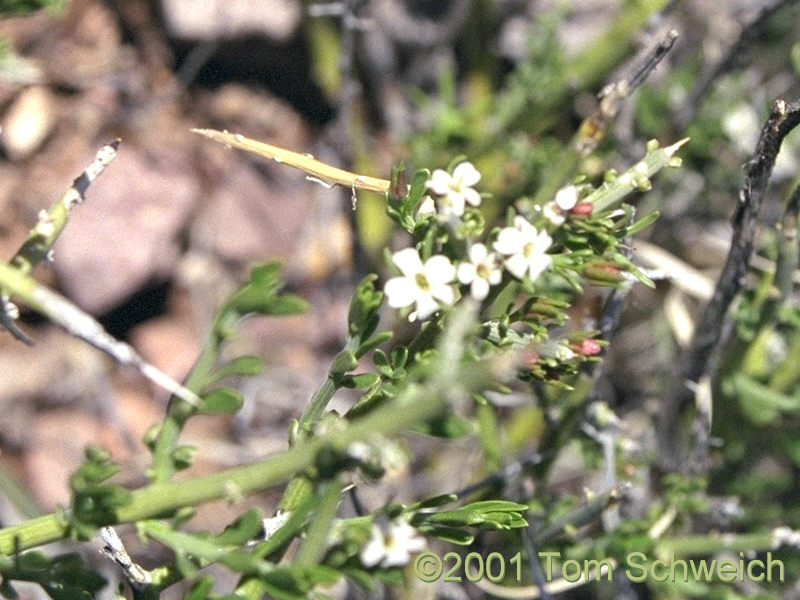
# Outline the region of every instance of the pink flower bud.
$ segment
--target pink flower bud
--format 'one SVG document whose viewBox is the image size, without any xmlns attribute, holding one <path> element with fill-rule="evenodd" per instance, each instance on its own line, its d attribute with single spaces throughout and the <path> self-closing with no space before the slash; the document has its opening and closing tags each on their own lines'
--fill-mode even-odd
<svg viewBox="0 0 800 600">
<path fill-rule="evenodd" d="M 583 356 L 593 356 L 598 354 L 602 351 L 602 347 L 596 340 L 589 338 L 583 340 L 579 343 L 572 346 L 573 351 Z"/>
<path fill-rule="evenodd" d="M 589 202 L 580 202 L 573 207 L 570 211 L 570 213 L 576 216 L 590 216 L 593 211 L 593 203 Z"/>
</svg>

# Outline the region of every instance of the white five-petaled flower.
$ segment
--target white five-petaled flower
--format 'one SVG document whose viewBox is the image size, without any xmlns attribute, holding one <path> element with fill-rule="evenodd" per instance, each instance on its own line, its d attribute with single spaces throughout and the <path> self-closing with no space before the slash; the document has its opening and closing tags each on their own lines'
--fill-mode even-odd
<svg viewBox="0 0 800 600">
<path fill-rule="evenodd" d="M 462 162 L 455 167 L 452 174 L 440 169 L 434 171 L 427 183 L 427 187 L 436 195 L 441 197 L 441 206 L 442 214 L 447 215 L 452 214 L 459 217 L 463 215 L 465 203 L 475 206 L 479 206 L 481 202 L 481 196 L 473 187 L 481 180 L 481 175 L 470 162 Z"/>
<path fill-rule="evenodd" d="M 372 525 L 370 538 L 359 554 L 361 562 L 367 569 L 379 565 L 383 567 L 402 567 L 408 563 L 412 554 L 422 551 L 426 546 L 425 540 L 418 535 L 417 531 L 401 518 L 389 523 L 388 531 L 383 532 L 377 524 Z"/>
<path fill-rule="evenodd" d="M 470 285 L 470 294 L 477 302 L 486 298 L 492 285 L 497 285 L 501 281 L 502 273 L 496 261 L 495 253 L 489 252 L 484 244 L 476 243 L 471 246 L 469 252 L 469 262 L 462 262 L 457 269 L 458 280 L 465 285 Z"/>
<path fill-rule="evenodd" d="M 546 252 L 552 243 L 552 239 L 544 230 L 540 232 L 522 216 L 515 216 L 514 227 L 507 227 L 501 230 L 494 244 L 494 249 L 506 257 L 504 261 L 505 267 L 516 277 L 521 279 L 527 274 L 533 281 L 552 264 L 552 259 Z"/>
<path fill-rule="evenodd" d="M 453 304 L 456 299 L 456 292 L 452 284 L 455 277 L 455 268 L 447 257 L 440 255 L 432 256 L 423 264 L 418 252 L 415 248 L 406 248 L 393 254 L 392 259 L 403 275 L 387 280 L 384 289 L 390 306 L 394 308 L 406 307 L 416 302 L 416 315 L 421 319 L 425 319 L 439 309 L 442 304 Z"/>
<path fill-rule="evenodd" d="M 560 189 L 553 200 L 545 204 L 543 208 L 543 214 L 552 224 L 557 226 L 564 223 L 566 213 L 576 206 L 578 198 L 578 189 L 573 185 L 569 185 Z"/>
</svg>

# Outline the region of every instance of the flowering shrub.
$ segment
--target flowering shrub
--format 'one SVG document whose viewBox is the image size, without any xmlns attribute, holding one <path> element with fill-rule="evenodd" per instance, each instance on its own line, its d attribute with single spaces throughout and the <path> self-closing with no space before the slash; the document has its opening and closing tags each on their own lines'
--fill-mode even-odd
<svg viewBox="0 0 800 600">
<path fill-rule="evenodd" d="M 357 289 L 350 308 L 348 341 L 330 365 L 328 378 L 312 398 L 293 431 L 291 450 L 268 461 L 215 475 L 212 481 L 172 482 L 171 474 L 192 464 L 191 449 L 177 445 L 177 436 L 187 419 L 198 413 L 225 413 L 237 410 L 243 400 L 236 390 L 216 384 L 224 376 L 257 374 L 260 361 L 246 356 L 221 365 L 201 358 L 185 385 L 167 384 L 176 390 L 166 418 L 145 440 L 153 452 L 152 485 L 132 493 L 107 481 L 117 471 L 106 452 L 91 448 L 85 465 L 72 477 L 73 504 L 63 516 L 53 516 L 38 538 L 28 538 L 26 524 L 0 531 L 0 545 L 6 550 L 67 535 L 90 537 L 98 524 L 137 521 L 141 533 L 171 547 L 183 560 L 165 576 L 126 572 L 134 587 L 156 590 L 209 561 L 233 565 L 245 575 L 243 588 L 294 598 L 343 572 L 370 587 L 369 577 L 403 568 L 431 537 L 467 545 L 476 538 L 471 529 L 509 530 L 525 526 L 526 505 L 504 500 L 482 501 L 446 511 L 439 507 L 460 499 L 452 493 L 411 505 L 394 504 L 378 508 L 371 517 L 336 520 L 343 474 L 356 469 L 364 478 L 378 481 L 403 452 L 396 452 L 391 436 L 410 426 L 447 436 L 454 434 L 469 397 L 485 403 L 489 393 L 510 393 L 516 379 L 556 382 L 568 388 L 583 362 L 595 360 L 601 346 L 597 331 L 564 330 L 571 297 L 589 283 L 622 284 L 629 278 L 650 282 L 624 255 L 620 244 L 642 225 L 622 199 L 649 184 L 649 177 L 665 166 L 680 164 L 674 154 L 681 143 L 663 149 L 652 143 L 645 158 L 621 176 L 610 174 L 598 188 L 584 183 L 559 192 L 553 207 L 524 214 L 512 207 L 503 224 L 487 229 L 479 209 L 481 197 L 474 188 L 481 176 L 469 162 L 460 162 L 452 172 L 419 170 L 404 195 L 401 170 L 387 188 L 387 213 L 410 235 L 411 245 L 391 254 L 389 263 L 399 274 L 386 280 L 381 293 L 372 274 Z M 197 544 L 185 533 L 147 519 L 149 515 L 180 508 L 181 490 L 202 489 L 205 498 L 239 494 L 275 483 L 295 472 L 278 512 L 267 520 L 252 512 L 216 539 Z M 304 309 L 303 300 L 282 292 L 276 264 L 254 268 L 249 281 L 220 307 L 203 356 L 216 357 L 243 317 L 253 314 L 290 314 Z M 391 343 L 393 330 L 378 331 L 379 313 L 384 302 L 418 323 L 418 334 L 410 344 Z M 283 580 L 245 574 L 263 572 L 268 560 L 306 527 L 308 538 L 297 552 L 296 566 L 271 571 Z M 340 387 L 364 390 L 343 421 L 323 412 L 329 400 Z M 109 529 L 106 550 L 124 566 L 114 533 Z M 245 554 L 236 546 L 257 536 L 259 527 L 267 533 Z M 353 374 L 363 357 L 371 355 L 375 370 Z M 434 194 L 435 212 L 418 210 L 427 193 Z M 5 573 L 11 579 L 22 575 L 9 564 Z M 91 332 L 78 333 L 103 348 Z M 142 374 L 153 377 L 154 369 L 142 364 Z M 547 216 L 555 210 L 564 212 L 560 221 Z M 100 153 L 103 166 L 114 156 Z M 581 204 L 593 210 L 570 211 Z"/>
<path fill-rule="evenodd" d="M 636 435 L 598 385 L 598 370 L 628 293 L 669 275 L 664 256 L 650 269 L 637 253 L 637 237 L 660 216 L 649 202 L 659 192 L 650 179 L 669 167 L 679 167 L 686 138 L 663 147 L 653 139 L 639 153 L 627 148 L 621 173 L 588 159 L 629 94 L 658 63 L 660 48 L 634 74 L 603 88 L 597 112 L 584 119 L 574 139 L 558 147 L 546 132 L 551 115 L 586 73 L 583 65 L 609 60 L 606 54 L 585 55 L 569 70 L 551 49 L 554 30 L 545 30 L 502 94 L 472 106 L 436 105 L 428 129 L 410 142 L 416 162 L 428 167 L 409 172 L 398 166 L 389 180 L 348 172 L 304 155 L 224 131 L 198 130 L 207 137 L 305 171 L 315 182 L 346 188 L 360 217 L 358 192 L 377 193 L 393 229 L 380 263 L 356 285 L 349 307 L 346 336 L 314 393 L 290 426 L 285 450 L 199 477 L 190 473 L 195 450 L 180 439 L 187 421 L 198 415 L 231 415 L 244 404 L 243 393 L 229 382 L 261 374 L 261 358 L 231 355 L 229 346 L 246 317 L 294 315 L 308 309 L 306 300 L 284 290 L 280 264 L 254 265 L 245 281 L 218 308 L 195 366 L 183 383 L 174 382 L 64 297 L 30 277 L 35 264 L 45 258 L 89 184 L 115 156 L 120 141 L 110 143 L 60 200 L 43 212 L 17 254 L 0 268 L 0 325 L 26 342 L 12 298 L 29 306 L 170 392 L 166 414 L 142 439 L 151 456 L 136 490 L 117 483 L 114 456 L 100 447 L 87 448 L 85 462 L 70 478 L 71 502 L 56 512 L 0 529 L 0 594 L 14 598 L 16 581 L 35 582 L 54 599 L 97 597 L 105 580 L 78 555 L 48 556 L 34 548 L 67 538 L 83 542 L 98 536 L 136 598 L 156 598 L 180 581 L 189 600 L 272 597 L 291 600 L 352 594 L 335 586 L 356 585 L 369 594 L 384 584 L 409 597 L 437 594 L 440 588 L 417 590 L 452 576 L 436 570 L 436 551 L 464 562 L 466 580 L 495 597 L 543 597 L 589 583 L 586 577 L 570 577 L 568 563 L 598 563 L 599 595 L 633 596 L 633 582 L 646 584 L 645 596 L 670 598 L 688 594 L 740 597 L 714 581 L 666 582 L 656 570 L 642 580 L 621 569 L 626 558 L 690 554 L 756 556 L 800 546 L 800 533 L 784 525 L 797 515 L 778 509 L 798 491 L 789 476 L 766 482 L 761 469 L 795 473 L 800 449 L 793 433 L 797 413 L 800 310 L 789 302 L 798 253 L 795 237 L 800 193 L 787 202 L 779 231 L 769 232 L 765 246 L 776 264 L 740 295 L 730 342 L 719 342 L 728 306 L 744 284 L 758 206 L 782 138 L 800 121 L 800 104 L 775 103 L 740 190 L 730 264 L 698 325 L 698 340 L 683 355 L 705 365 L 710 346 L 724 345 L 718 382 L 686 359 L 641 411 L 659 412 L 662 439 L 655 445 L 649 419 Z M 250 508 L 214 532 L 192 529 L 193 507 L 217 499 L 237 505 L 245 496 L 276 487 L 283 493 L 277 506 Z M 723 497 L 710 494 L 712 413 L 715 432 L 725 435 Z M 169 549 L 170 557 L 148 571 L 130 557 L 129 548 L 152 542 Z M 436 453 L 424 451 L 429 443 L 455 458 L 443 483 L 435 477 Z M 751 509 L 745 522 L 739 501 L 772 492 L 770 510 Z M 364 501 L 361 491 L 399 482 L 404 489 Z M 122 543 L 116 527 L 134 526 L 139 540 Z M 215 583 L 210 564 L 233 574 Z M 732 402 L 712 412 L 712 397 Z M 495 577 L 498 557 L 509 578 Z M 665 53 L 675 40 L 671 32 L 662 44 Z M 776 435 L 758 437 L 757 430 L 769 427 Z M 460 157 L 441 169 L 445 155 Z M 341 411 L 329 407 L 338 393 Z M 480 564 L 480 578 L 468 568 Z"/>
</svg>

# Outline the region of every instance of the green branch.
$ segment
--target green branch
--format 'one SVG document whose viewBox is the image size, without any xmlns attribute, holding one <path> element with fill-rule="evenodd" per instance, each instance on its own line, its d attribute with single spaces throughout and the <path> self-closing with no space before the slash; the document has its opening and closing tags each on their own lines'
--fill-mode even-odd
<svg viewBox="0 0 800 600">
<path fill-rule="evenodd" d="M 132 492 L 128 503 L 114 511 L 110 523 L 94 523 L 99 526 L 136 521 L 172 513 L 180 508 L 259 491 L 287 480 L 295 474 L 315 465 L 318 453 L 326 447 L 345 452 L 351 443 L 371 438 L 377 434 L 389 436 L 436 417 L 453 401 L 465 399 L 496 378 L 494 362 L 477 363 L 462 369 L 465 338 L 473 324 L 473 311 L 468 309 L 454 311 L 449 327 L 445 329 L 436 359 L 430 371 L 432 378 L 423 384 L 410 384 L 394 399 L 381 408 L 350 424 L 345 430 L 301 442 L 283 453 L 257 462 L 182 481 L 156 483 Z M 64 510 L 0 530 L 0 553 L 8 554 L 59 540 L 69 535 L 69 512 Z"/>
</svg>

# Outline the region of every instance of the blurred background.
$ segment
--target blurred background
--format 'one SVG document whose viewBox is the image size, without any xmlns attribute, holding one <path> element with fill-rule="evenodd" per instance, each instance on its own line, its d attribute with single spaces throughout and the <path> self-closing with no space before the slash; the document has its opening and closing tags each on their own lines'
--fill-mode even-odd
<svg viewBox="0 0 800 600">
<path fill-rule="evenodd" d="M 37 268 L 36 277 L 59 290 L 169 375 L 181 379 L 194 361 L 214 311 L 255 261 L 282 260 L 289 288 L 310 300 L 312 311 L 300 317 L 252 320 L 234 350 L 266 357 L 267 371 L 247 384 L 245 411 L 228 421 L 200 418 L 190 421 L 186 442 L 200 445 L 197 470 L 238 463 L 285 447 L 287 419 L 298 414 L 345 337 L 347 306 L 356 282 L 369 271 L 383 271 L 382 250 L 397 238 L 377 196 L 362 193 L 353 212 L 349 190 L 327 189 L 305 180 L 301 173 L 224 147 L 191 132 L 192 127 L 227 129 L 362 173 L 386 178 L 401 159 L 410 168 L 441 168 L 464 153 L 484 174 L 480 189 L 494 194 L 486 206 L 488 220 L 503 214 L 506 207 L 549 186 L 553 159 L 596 106 L 596 92 L 625 74 L 673 28 L 680 34 L 672 51 L 622 109 L 597 152 L 582 159 L 578 170 L 597 180 L 608 167 L 622 171 L 641 157 L 648 138 L 668 144 L 690 134 L 682 169 L 659 174 L 641 212 L 659 209 L 663 217 L 643 237 L 695 267 L 712 283 L 724 259 L 743 170 L 774 98 L 795 99 L 800 69 L 797 2 L 758 0 L 587 0 L 572 3 L 543 0 L 344 0 L 338 3 L 291 0 L 69 0 L 49 8 L 0 20 L 0 254 L 11 258 L 41 210 L 58 198 L 108 141 L 122 138 L 118 157 L 91 187 L 55 248 L 54 262 Z M 20 483 L 44 510 L 69 500 L 67 476 L 81 461 L 86 443 L 101 443 L 136 474 L 149 458 L 139 441 L 146 428 L 161 418 L 166 398 L 138 377 L 25 309 L 20 324 L 36 344 L 30 348 L 0 333 L 0 450 L 8 491 Z M 637 290 L 630 298 L 603 383 L 605 396 L 620 412 L 641 418 L 639 436 L 651 435 L 647 419 L 681 341 L 662 319 L 670 284 L 662 281 L 655 290 Z M 797 174 L 800 142 L 790 136 L 781 155 L 764 215 L 768 227 L 781 216 L 781 197 Z M 2 500 L 4 523 L 19 516 L 20 507 Z M 697 294 L 687 294 L 681 304 L 690 316 L 700 303 Z M 582 307 L 590 320 L 596 307 Z"/>
</svg>

